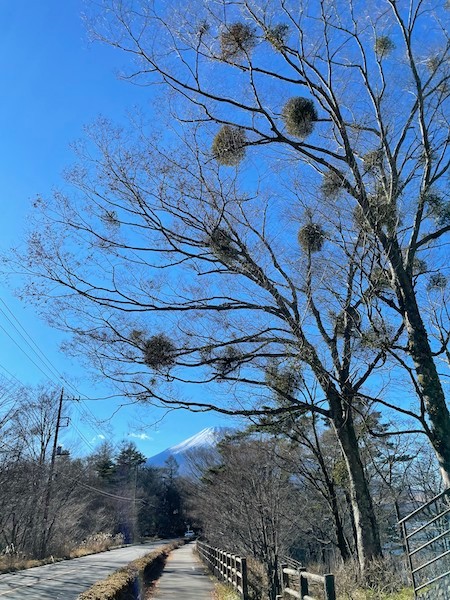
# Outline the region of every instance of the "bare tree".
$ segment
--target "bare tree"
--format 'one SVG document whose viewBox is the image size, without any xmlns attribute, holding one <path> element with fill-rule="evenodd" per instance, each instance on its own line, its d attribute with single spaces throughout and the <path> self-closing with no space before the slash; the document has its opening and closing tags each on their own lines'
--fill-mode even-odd
<svg viewBox="0 0 450 600">
<path fill-rule="evenodd" d="M 198 3 L 194 23 L 182 6 L 159 7 L 148 2 L 104 0 L 95 35 L 127 52 L 136 62 L 128 77 L 139 83 L 163 82 L 170 92 L 166 120 L 172 119 L 170 134 L 144 125 L 129 134 L 102 122 L 92 128 L 90 141 L 79 147 L 80 163 L 68 176 L 78 193 L 35 202 L 45 215 L 31 235 L 24 263 L 35 278 L 25 293 L 39 300 L 59 283 L 66 292 L 57 291 L 50 320 L 74 333 L 73 349 L 85 349 L 95 365 L 136 399 L 247 416 L 312 411 L 331 420 L 348 469 L 360 567 L 382 552 L 353 417 L 361 401 L 375 399 L 416 419 L 435 449 L 445 485 L 450 485 L 450 418 L 435 357 L 445 356 L 448 338 L 434 345 L 423 305 L 426 286 L 444 285 L 444 237 L 450 228 L 448 196 L 448 48 L 444 8 L 429 9 L 422 0 L 403 5 L 390 0 L 373 7 L 346 0 L 314 4 L 279 1 Z M 397 378 L 407 378 L 419 405 L 416 412 L 387 397 Z M 211 383 L 214 400 L 181 399 L 175 383 Z M 314 401 L 298 393 L 299 373 L 309 388 L 318 385 L 323 396 Z M 231 401 L 218 402 L 218 383 L 223 384 Z M 422 31 L 433 28 L 433 47 Z M 273 390 L 286 401 L 274 406 Z M 446 320 L 439 331 L 448 331 Z"/>
<path fill-rule="evenodd" d="M 294 4 L 276 1 L 263 5 L 256 1 L 199 3 L 197 20 L 192 22 L 180 6 L 167 10 L 146 2 L 118 2 L 106 0 L 104 5 L 115 18 L 97 23 L 97 37 L 129 52 L 137 61 L 129 77 L 142 84 L 160 80 L 198 110 L 190 118 L 223 126 L 212 143 L 212 154 L 224 165 L 235 165 L 243 160 L 247 146 L 281 145 L 322 177 L 322 191 L 329 196 L 343 194 L 356 219 L 376 240 L 395 300 L 386 302 L 401 317 L 408 338 L 402 349 L 414 371 L 414 383 L 428 421 L 428 434 L 437 453 L 445 485 L 450 485 L 450 419 L 434 356 L 444 350 L 432 347 L 421 304 L 421 288 L 414 273 L 423 255 L 431 258 L 434 278 L 444 282 L 439 266 L 443 259 L 440 240 L 450 230 L 446 180 L 449 166 L 448 140 L 449 54 L 448 15 L 445 7 L 421 0 L 402 3 L 386 0 L 380 4 L 361 5 L 351 1 Z M 395 104 L 401 100 L 402 111 L 395 111 Z M 294 96 L 295 89 L 306 96 Z M 277 94 L 269 91 L 276 84 Z M 432 29 L 433 36 L 424 35 Z"/>
<path fill-rule="evenodd" d="M 147 178 L 150 166 L 146 160 L 162 161 L 160 173 L 148 185 L 158 185 L 158 196 L 142 195 L 135 181 L 128 181 L 132 198 L 121 189 L 120 209 L 112 198 L 103 198 L 116 204 L 115 222 L 85 224 L 85 214 L 93 209 L 102 190 L 78 169 L 73 175 L 89 204 L 76 206 L 60 197 L 49 208 L 53 234 L 61 224 L 67 250 L 54 238 L 36 233 L 30 241 L 29 267 L 49 269 L 39 283 L 45 285 L 47 276 L 62 282 L 72 269 L 65 285 L 77 293 L 57 299 L 58 314 L 76 310 L 74 348 L 85 347 L 98 368 L 135 398 L 188 406 L 195 410 L 215 409 L 228 414 L 257 415 L 312 411 L 331 420 L 348 467 L 361 564 L 382 553 L 377 528 L 353 422 L 354 404 L 359 402 L 367 379 L 385 364 L 385 347 L 361 343 L 360 327 L 361 283 L 357 280 L 354 259 L 360 237 L 348 242 L 336 240 L 326 250 L 324 234 L 306 214 L 302 201 L 297 204 L 303 222 L 295 223 L 286 245 L 277 238 L 272 223 L 284 217 L 272 203 L 258 198 L 242 200 L 233 180 L 226 191 L 217 166 L 205 167 L 190 148 L 180 148 L 178 162 L 145 144 L 146 157 L 126 154 L 133 163 L 133 172 Z M 248 399 L 224 403 L 173 399 L 174 383 L 227 383 L 242 388 Z M 118 163 L 111 172 L 111 164 L 122 159 L 102 136 L 113 137 L 112 130 L 97 132 L 106 144 L 96 175 L 102 183 L 110 176 L 109 188 L 117 184 Z M 104 272 L 86 255 L 82 262 L 87 271 L 83 275 L 72 262 L 70 244 L 90 254 L 90 244 L 106 259 Z M 150 335 L 157 313 L 173 313 L 173 327 Z M 169 272 L 155 293 L 146 288 L 149 274 L 160 270 Z M 317 381 L 325 397 L 314 398 L 306 392 Z M 329 237 L 334 228 L 337 236 L 343 223 L 338 215 L 336 223 L 329 221 Z M 76 243 L 81 233 L 93 237 L 86 248 Z M 80 280 L 96 282 L 87 293 L 79 287 Z M 192 282 L 192 268 L 202 279 L 201 287 Z M 105 303 L 113 309 L 105 321 L 102 307 Z M 177 277 L 178 299 L 173 292 L 172 277 Z M 106 292 L 107 286 L 120 282 L 123 287 Z M 93 302 L 91 308 L 82 307 L 87 294 Z M 139 247 L 136 236 L 149 236 Z M 129 261 L 136 266 L 128 280 Z M 157 262 L 148 262 L 147 253 L 154 254 Z M 247 393 L 250 386 L 258 389 L 258 395 Z M 284 401 L 274 406 L 274 394 Z M 316 346 L 319 339 L 322 345 L 320 353 Z M 390 338 L 399 337 L 395 329 Z M 105 275 L 104 286 L 98 280 Z"/>
<path fill-rule="evenodd" d="M 249 553 L 264 565 L 269 583 L 268 598 L 274 600 L 280 591 L 279 570 L 279 558 L 288 550 L 296 524 L 296 495 L 294 487 L 290 482 L 290 472 L 284 469 L 282 455 L 281 445 L 274 440 L 253 438 L 243 439 L 223 441 L 220 446 L 220 460 L 217 465 L 204 472 L 194 497 L 196 512 L 202 523 L 203 531 L 210 543 L 237 553 Z"/>
</svg>

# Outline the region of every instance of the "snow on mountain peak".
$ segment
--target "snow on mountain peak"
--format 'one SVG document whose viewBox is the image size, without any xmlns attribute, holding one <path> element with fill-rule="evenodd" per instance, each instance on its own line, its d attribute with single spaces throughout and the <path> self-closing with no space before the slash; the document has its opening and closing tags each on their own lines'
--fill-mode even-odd
<svg viewBox="0 0 450 600">
<path fill-rule="evenodd" d="M 180 467 L 180 474 L 185 471 L 186 454 L 197 449 L 214 448 L 225 436 L 235 430 L 228 427 L 210 427 L 204 429 L 195 435 L 187 439 L 176 445 L 170 447 L 156 455 L 149 458 L 146 462 L 147 466 L 163 467 L 169 457 L 174 457 Z"/>
<path fill-rule="evenodd" d="M 210 427 L 204 429 L 197 434 L 170 448 L 171 453 L 174 454 L 183 453 L 189 450 L 192 450 L 199 447 L 203 447 L 214 446 L 223 438 L 227 431 L 227 428 L 215 427 Z"/>
</svg>

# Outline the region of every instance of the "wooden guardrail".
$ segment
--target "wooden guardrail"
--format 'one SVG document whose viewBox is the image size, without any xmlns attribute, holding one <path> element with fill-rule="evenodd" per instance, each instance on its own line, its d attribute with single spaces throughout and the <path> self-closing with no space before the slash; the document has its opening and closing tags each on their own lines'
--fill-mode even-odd
<svg viewBox="0 0 450 600">
<path fill-rule="evenodd" d="M 232 585 L 241 596 L 243 600 L 248 600 L 247 564 L 246 559 L 218 548 L 213 547 L 201 541 L 197 541 L 197 548 L 199 556 L 205 564 L 216 577 Z"/>
<path fill-rule="evenodd" d="M 284 563 L 281 568 L 282 574 L 282 595 L 278 596 L 279 600 L 284 600 L 287 598 L 294 598 L 300 600 L 318 600 L 309 594 L 309 582 L 317 583 L 323 586 L 325 596 L 325 600 L 336 600 L 334 577 L 332 574 L 319 575 L 307 572 L 304 568 L 294 569 L 290 568 Z"/>
</svg>

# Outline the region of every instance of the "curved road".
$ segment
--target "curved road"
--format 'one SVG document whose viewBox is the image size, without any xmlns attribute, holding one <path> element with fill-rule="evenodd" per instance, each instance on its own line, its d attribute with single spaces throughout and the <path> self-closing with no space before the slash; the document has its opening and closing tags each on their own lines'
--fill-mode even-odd
<svg viewBox="0 0 450 600">
<path fill-rule="evenodd" d="M 17 600 L 21 599 L 38 600 L 75 600 L 79 594 L 87 589 L 95 582 L 106 577 L 117 569 L 153 550 L 169 543 L 174 540 L 161 540 L 161 541 L 126 547 L 84 557 L 33 568 L 8 574 L 0 575 L 0 600 Z"/>
</svg>

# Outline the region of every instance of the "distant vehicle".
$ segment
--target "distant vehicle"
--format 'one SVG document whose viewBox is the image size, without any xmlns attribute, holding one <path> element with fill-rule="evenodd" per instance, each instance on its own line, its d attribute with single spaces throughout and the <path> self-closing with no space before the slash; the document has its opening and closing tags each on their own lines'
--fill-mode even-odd
<svg viewBox="0 0 450 600">
<path fill-rule="evenodd" d="M 184 535 L 184 540 L 188 541 L 192 540 L 196 537 L 194 531 L 189 529 L 189 530 L 186 531 Z"/>
</svg>

